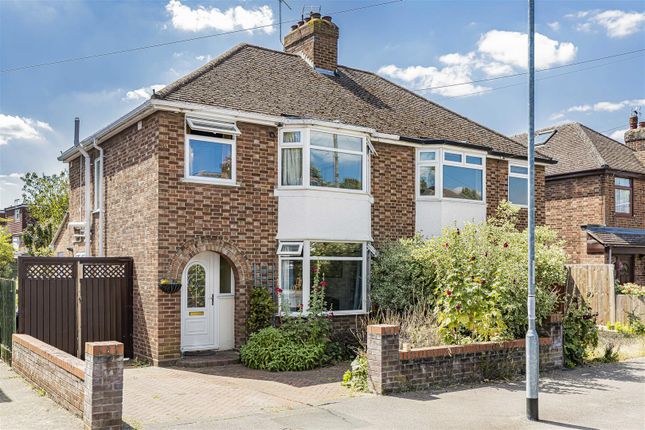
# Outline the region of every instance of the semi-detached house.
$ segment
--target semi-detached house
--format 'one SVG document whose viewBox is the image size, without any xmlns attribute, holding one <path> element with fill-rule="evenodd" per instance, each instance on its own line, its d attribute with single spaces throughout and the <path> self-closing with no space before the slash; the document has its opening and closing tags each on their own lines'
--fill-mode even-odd
<svg viewBox="0 0 645 430">
<path fill-rule="evenodd" d="M 374 74 L 337 64 L 339 28 L 329 18 L 314 14 L 285 37 L 285 52 L 242 44 L 154 94 L 149 101 L 63 153 L 59 159 L 69 164 L 71 190 L 69 223 L 57 239 L 57 251 L 62 254 L 71 246 L 74 253 L 134 257 L 134 352 L 159 364 L 176 360 L 184 351 L 235 348 L 244 342 L 249 288 L 279 285 L 292 310 L 307 306 L 313 269 L 324 266 L 327 301 L 333 310 L 335 326 L 348 325 L 368 309 L 369 259 L 379 243 L 419 233 L 437 235 L 443 227 L 485 220 L 505 198 L 523 207 L 527 202 L 527 151 L 521 144 L 440 106 Z M 554 161 L 538 154 L 537 180 L 537 223 L 544 223 L 544 166 Z M 181 294 L 166 294 L 158 288 L 160 276 L 182 279 Z"/>
</svg>

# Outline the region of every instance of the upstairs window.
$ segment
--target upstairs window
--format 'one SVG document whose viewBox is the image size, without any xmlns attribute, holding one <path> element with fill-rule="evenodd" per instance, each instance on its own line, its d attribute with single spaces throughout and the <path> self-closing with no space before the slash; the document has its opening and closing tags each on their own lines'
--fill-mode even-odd
<svg viewBox="0 0 645 430">
<path fill-rule="evenodd" d="M 366 191 L 366 142 L 364 137 L 326 132 L 317 130 L 303 129 L 305 130 L 285 130 L 281 132 L 280 145 L 280 186 L 285 187 L 298 187 L 307 186 L 311 187 Z"/>
<path fill-rule="evenodd" d="M 14 211 L 14 221 L 16 222 L 20 222 L 21 220 L 21 210 L 20 208 L 16 208 Z"/>
<path fill-rule="evenodd" d="M 508 191 L 508 201 L 513 204 L 520 206 L 528 206 L 528 167 L 509 164 Z"/>
<path fill-rule="evenodd" d="M 545 145 L 554 134 L 555 134 L 556 130 L 548 130 L 537 133 L 536 133 L 534 141 L 535 145 L 539 146 L 541 145 Z"/>
<path fill-rule="evenodd" d="M 235 184 L 236 156 L 236 137 L 240 132 L 234 123 L 229 123 L 207 119 L 187 118 L 186 122 L 185 167 L 185 178 L 191 181 L 220 184 Z"/>
<path fill-rule="evenodd" d="M 631 215 L 632 201 L 632 180 L 628 178 L 615 177 L 615 212 L 618 214 Z"/>
</svg>

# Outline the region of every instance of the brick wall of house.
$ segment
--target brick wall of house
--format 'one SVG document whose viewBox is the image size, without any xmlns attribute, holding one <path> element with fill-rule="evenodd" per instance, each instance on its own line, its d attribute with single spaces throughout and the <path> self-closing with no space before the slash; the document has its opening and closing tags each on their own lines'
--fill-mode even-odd
<svg viewBox="0 0 645 430">
<path fill-rule="evenodd" d="M 245 339 L 245 321 L 248 307 L 247 291 L 252 286 L 250 268 L 253 263 L 277 263 L 275 238 L 277 233 L 277 199 L 273 194 L 277 178 L 277 129 L 273 127 L 237 122 L 241 133 L 237 138 L 237 186 L 225 186 L 184 182 L 184 115 L 164 113 L 160 121 L 159 190 L 159 276 L 180 276 L 187 261 L 198 252 L 209 250 L 217 252 L 226 257 L 233 263 L 236 281 L 235 298 L 235 343 L 238 347 Z M 178 357 L 180 342 L 180 295 L 161 295 L 159 299 L 159 360 L 170 360 Z"/>
<path fill-rule="evenodd" d="M 415 195 L 415 151 L 414 147 L 399 146 L 382 143 L 373 142 L 378 155 L 371 158 L 371 188 L 374 201 L 372 208 L 372 237 L 377 244 L 403 237 L 412 237 L 415 233 L 415 212 L 416 208 Z"/>
<path fill-rule="evenodd" d="M 489 158 L 486 161 L 486 189 L 487 211 L 487 217 L 493 217 L 499 204 L 502 200 L 508 200 L 508 161 Z M 536 184 L 535 188 L 536 196 L 536 225 L 544 225 L 546 221 L 545 194 L 545 170 L 544 166 L 538 165 L 536 168 Z M 526 228 L 528 224 L 528 210 L 525 208 L 521 208 L 518 217 L 518 228 Z"/>
</svg>

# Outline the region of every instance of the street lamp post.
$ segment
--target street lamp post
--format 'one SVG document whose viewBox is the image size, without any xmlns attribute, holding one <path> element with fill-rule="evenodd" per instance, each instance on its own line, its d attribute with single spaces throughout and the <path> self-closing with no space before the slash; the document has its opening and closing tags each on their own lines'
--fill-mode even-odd
<svg viewBox="0 0 645 430">
<path fill-rule="evenodd" d="M 534 47 L 534 0 L 529 0 L 528 22 L 528 53 L 529 99 L 528 132 L 528 195 L 529 199 L 528 212 L 528 297 L 527 305 L 528 309 L 528 330 L 526 334 L 526 382 L 527 416 L 529 420 L 538 421 L 538 384 L 539 362 L 539 344 L 535 319 L 535 272 L 534 268 L 535 248 L 535 177 L 534 140 L 534 80 L 535 68 L 534 62 L 535 58 Z"/>
</svg>

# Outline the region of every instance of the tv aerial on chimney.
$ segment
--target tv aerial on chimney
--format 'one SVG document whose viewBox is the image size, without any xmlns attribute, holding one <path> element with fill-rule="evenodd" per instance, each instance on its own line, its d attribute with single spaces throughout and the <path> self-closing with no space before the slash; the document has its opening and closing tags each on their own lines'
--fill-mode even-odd
<svg viewBox="0 0 645 430">
<path fill-rule="evenodd" d="M 283 44 L 282 29 L 282 4 L 286 5 L 289 10 L 292 10 L 291 6 L 284 0 L 278 0 L 279 20 L 279 31 L 280 43 Z"/>
</svg>

